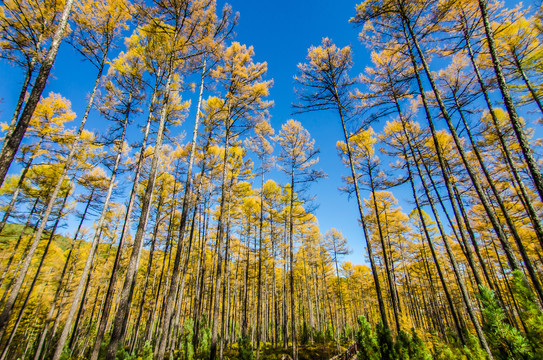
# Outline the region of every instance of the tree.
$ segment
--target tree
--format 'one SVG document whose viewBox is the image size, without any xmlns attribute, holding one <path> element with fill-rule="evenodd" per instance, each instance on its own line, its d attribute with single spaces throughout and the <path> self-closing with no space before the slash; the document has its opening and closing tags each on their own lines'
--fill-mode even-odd
<svg viewBox="0 0 543 360">
<path fill-rule="evenodd" d="M 115 122 L 115 133 L 120 137 L 112 142 L 116 152 L 102 208 L 95 232 L 87 261 L 84 269 L 62 333 L 57 345 L 57 353 L 61 354 L 64 349 L 64 343 L 67 339 L 75 312 L 81 306 L 80 302 L 85 279 L 89 274 L 102 233 L 108 212 L 111 198 L 124 149 L 126 133 L 131 116 L 139 111 L 138 105 L 143 99 L 141 77 L 140 72 L 142 65 L 139 60 L 129 54 L 121 55 L 114 63 L 108 75 L 106 86 L 107 94 L 100 108 L 107 118 Z"/>
<path fill-rule="evenodd" d="M 36 138 L 37 142 L 30 147 L 28 147 L 29 155 L 28 159 L 19 178 L 17 185 L 12 194 L 10 201 L 0 224 L 0 233 L 1 233 L 10 215 L 13 210 L 19 194 L 20 189 L 26 179 L 26 175 L 34 162 L 43 152 L 47 151 L 45 145 L 58 141 L 64 129 L 64 124 L 75 119 L 76 115 L 71 109 L 71 103 L 59 94 L 50 93 L 48 97 L 41 100 L 36 109 L 36 111 L 30 123 L 29 131 L 29 135 Z M 27 149 L 26 145 L 22 151 Z"/>
<path fill-rule="evenodd" d="M 141 256 L 142 247 L 158 170 L 162 155 L 162 147 L 167 117 L 171 121 L 177 120 L 181 121 L 184 117 L 183 111 L 189 106 L 188 102 L 182 103 L 180 98 L 172 92 L 177 88 L 174 79 L 174 75 L 183 64 L 182 58 L 177 58 L 190 50 L 185 47 L 194 39 L 183 37 L 183 31 L 194 31 L 195 24 L 187 29 L 183 26 L 184 22 L 179 23 L 176 21 L 173 28 L 160 24 L 149 28 L 151 37 L 156 36 L 153 40 L 158 42 L 154 46 L 166 46 L 163 53 L 159 53 L 158 60 L 166 79 L 164 85 L 162 103 L 159 108 L 159 123 L 147 183 L 142 201 L 142 207 L 132 250 L 121 294 L 120 300 L 115 317 L 114 324 L 106 358 L 110 360 L 115 359 L 119 343 L 124 339 L 129 310 L 132 300 L 136 278 L 136 274 Z M 186 19 L 194 15 L 192 11 L 197 12 L 203 10 L 198 7 L 193 9 L 188 3 L 176 10 L 181 10 L 176 15 Z"/>
<path fill-rule="evenodd" d="M 23 1 L 16 0 L 2 2 L 2 14 L 0 20 L 0 56 L 18 67 L 25 69 L 25 76 L 18 100 L 7 131 L 8 137 L 13 132 L 25 101 L 32 78 L 37 68 L 44 59 L 47 51 L 46 46 L 54 35 L 55 25 L 59 20 L 64 2 L 55 0 L 49 1 Z"/>
<path fill-rule="evenodd" d="M 295 81 L 301 85 L 302 89 L 298 94 L 301 104 L 296 106 L 301 111 L 337 110 L 341 122 L 352 179 L 359 179 L 353 164 L 350 137 L 347 131 L 347 122 L 352 106 L 350 93 L 356 81 L 349 79 L 347 72 L 352 65 L 352 56 L 350 47 L 338 49 L 328 38 L 324 38 L 322 46 L 310 48 L 308 52 L 309 63 L 299 65 L 300 76 L 295 77 Z M 378 276 L 378 272 L 373 259 L 373 252 L 365 220 L 364 212 L 358 182 L 353 180 L 360 218 L 366 242 L 368 254 L 378 298 L 380 312 L 383 323 L 387 328 L 386 311 L 381 293 L 381 287 Z"/>
<path fill-rule="evenodd" d="M 314 148 L 314 140 L 311 140 L 309 132 L 303 128 L 300 122 L 291 119 L 284 124 L 275 139 L 281 148 L 281 152 L 277 159 L 280 169 L 289 176 L 290 180 L 288 218 L 289 261 L 290 267 L 290 285 L 291 301 L 290 306 L 292 346 L 293 359 L 298 360 L 297 340 L 295 307 L 294 276 L 294 203 L 301 201 L 295 194 L 297 184 L 301 184 L 303 189 L 309 186 L 310 183 L 326 176 L 322 171 L 311 168 L 318 163 L 318 150 Z"/>
<path fill-rule="evenodd" d="M 338 261 L 341 256 L 345 256 L 351 252 L 348 245 L 347 240 L 339 230 L 332 228 L 325 233 L 324 238 L 324 245 L 326 250 L 330 253 L 332 261 L 334 262 L 336 271 L 336 275 L 338 283 L 338 291 L 340 299 L 340 304 L 342 316 L 342 320 L 341 327 L 343 332 L 347 322 L 346 319 L 346 313 L 344 297 L 342 291 L 341 280 L 339 269 Z M 340 329 L 337 329 L 338 334 Z"/>
<path fill-rule="evenodd" d="M 260 175 L 261 179 L 260 198 L 259 235 L 258 266 L 258 273 L 257 306 L 257 322 L 256 326 L 257 336 L 257 345 L 256 360 L 259 360 L 260 356 L 261 326 L 261 299 L 262 255 L 262 251 L 264 220 L 265 203 L 264 202 L 264 193 L 265 175 L 267 171 L 269 171 L 273 163 L 273 158 L 267 157 L 273 152 L 273 148 L 267 137 L 273 136 L 274 131 L 269 122 L 264 120 L 258 123 L 255 127 L 255 136 L 247 141 L 246 142 L 249 149 L 256 153 L 260 160 Z"/>
<path fill-rule="evenodd" d="M 5 177 L 23 138 L 40 99 L 56 57 L 60 44 L 63 39 L 65 31 L 72 8 L 73 0 L 67 0 L 64 5 L 61 16 L 51 40 L 50 46 L 45 57 L 41 63 L 40 69 L 29 97 L 20 117 L 12 131 L 5 137 L 0 156 L 0 186 L 3 184 Z M 0 329 L 2 329 L 4 320 L 0 318 Z M 21 94 L 24 97 L 23 91 Z"/>
<path fill-rule="evenodd" d="M 201 43 L 197 45 L 203 48 L 203 59 L 201 80 L 192 139 L 191 141 L 186 179 L 185 184 L 185 191 L 183 199 L 179 233 L 180 235 L 179 244 L 183 242 L 186 230 L 187 217 L 191 206 L 190 202 L 190 198 L 192 194 L 192 183 L 193 181 L 192 170 L 195 157 L 198 129 L 200 125 L 200 118 L 203 92 L 206 75 L 208 75 L 209 69 L 207 64 L 208 58 L 213 58 L 215 51 L 222 46 L 222 42 L 227 38 L 236 22 L 236 19 L 231 20 L 231 9 L 226 6 L 223 11 L 223 15 L 221 19 L 216 19 L 215 8 L 215 3 L 210 3 L 209 9 L 203 15 L 205 22 L 202 27 L 204 28 Z M 164 354 L 169 335 L 170 324 L 171 320 L 173 304 L 177 293 L 179 273 L 180 271 L 181 252 L 178 247 L 174 264 L 170 286 L 167 297 L 167 303 L 165 327 L 160 343 L 158 358 L 162 359 Z M 189 256 L 184 265 L 183 274 L 186 272 Z"/>
<path fill-rule="evenodd" d="M 215 360 L 218 338 L 218 325 L 222 264 L 222 247 L 226 228 L 225 215 L 226 211 L 225 204 L 227 193 L 227 187 L 226 165 L 228 161 L 231 142 L 240 134 L 253 127 L 256 121 L 273 103 L 262 99 L 268 95 L 268 90 L 271 85 L 271 81 L 263 81 L 262 79 L 267 69 L 267 63 L 252 63 L 252 57 L 254 53 L 252 48 L 235 42 L 222 53 L 222 63 L 211 73 L 225 89 L 224 99 L 215 97 L 208 100 L 207 105 L 215 120 L 219 122 L 224 130 L 224 153 L 222 161 L 221 187 L 220 191 L 219 212 L 216 230 L 218 255 L 216 271 L 216 283 L 214 289 L 213 300 L 212 331 L 210 360 Z"/>
<path fill-rule="evenodd" d="M 491 56 L 492 64 L 501 94 L 514 132 L 519 144 L 527 166 L 540 198 L 543 200 L 543 176 L 540 169 L 537 165 L 531 148 L 526 138 L 523 127 L 517 112 L 516 107 L 513 101 L 503 73 L 503 68 L 497 52 L 496 43 L 490 23 L 489 12 L 486 0 L 478 0 L 479 7 L 486 37 L 486 43 Z"/>
</svg>

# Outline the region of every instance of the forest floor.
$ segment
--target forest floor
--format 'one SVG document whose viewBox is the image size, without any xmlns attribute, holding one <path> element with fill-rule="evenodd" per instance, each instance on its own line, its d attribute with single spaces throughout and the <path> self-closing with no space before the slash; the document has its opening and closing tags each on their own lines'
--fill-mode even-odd
<svg viewBox="0 0 543 360">
<path fill-rule="evenodd" d="M 328 360 L 337 355 L 338 353 L 336 345 L 333 341 L 326 344 L 300 345 L 298 353 L 299 357 L 299 360 Z M 291 350 L 286 351 L 281 347 L 280 347 L 274 349 L 270 343 L 262 345 L 261 352 L 260 360 L 281 360 L 283 355 L 287 354 L 291 356 Z M 239 354 L 236 343 L 232 348 L 225 349 L 224 358 L 227 359 L 238 359 L 238 354 Z M 342 346 L 340 351 L 343 352 L 346 348 Z"/>
</svg>

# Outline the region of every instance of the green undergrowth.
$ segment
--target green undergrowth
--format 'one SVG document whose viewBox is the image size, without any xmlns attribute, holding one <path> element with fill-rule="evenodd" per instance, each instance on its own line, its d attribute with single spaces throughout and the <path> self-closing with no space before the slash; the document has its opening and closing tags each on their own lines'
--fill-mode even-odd
<svg viewBox="0 0 543 360">
<path fill-rule="evenodd" d="M 327 360 L 338 354 L 336 345 L 334 342 L 324 343 L 325 344 L 317 343 L 313 344 L 301 345 L 298 348 L 298 354 L 299 360 Z M 269 343 L 261 344 L 260 357 L 261 360 L 280 360 L 285 354 L 292 357 L 292 351 L 290 345 L 288 350 L 284 350 L 282 346 L 275 348 Z M 232 344 L 231 348 L 225 349 L 224 355 L 224 359 L 234 360 L 240 359 L 240 349 L 238 344 Z M 253 349 L 252 354 L 253 354 L 252 359 L 255 359 L 256 349 Z M 342 346 L 341 351 L 344 351 L 346 348 Z"/>
</svg>

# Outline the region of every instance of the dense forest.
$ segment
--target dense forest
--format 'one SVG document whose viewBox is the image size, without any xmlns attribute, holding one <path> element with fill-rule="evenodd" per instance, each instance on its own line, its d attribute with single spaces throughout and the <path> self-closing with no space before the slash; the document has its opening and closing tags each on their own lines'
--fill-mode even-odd
<svg viewBox="0 0 543 360">
<path fill-rule="evenodd" d="M 329 359 L 355 344 L 357 359 L 543 359 L 543 185 L 540 128 L 543 111 L 543 19 L 539 9 L 484 0 L 368 0 L 352 6 L 352 40 L 366 46 L 369 67 L 354 64 L 352 47 L 336 46 L 329 37 L 309 48 L 292 74 L 296 97 L 291 98 L 293 115 L 321 111 L 329 121 L 322 126 L 337 127 L 343 136 L 337 139 L 337 161 L 343 171 L 345 201 L 354 201 L 359 227 L 358 239 L 347 239 L 339 228 L 321 232 L 315 210 L 319 201 L 311 186 L 327 176 L 319 164 L 319 147 L 301 121 L 281 119 L 282 127 L 272 128 L 273 100 L 266 62 L 256 62 L 253 47 L 236 42 L 237 12 L 210 0 L 5 0 L 0 7 L 0 62 L 22 78 L 15 107 L 1 112 L 3 140 L 0 161 L 0 359 Z M 64 43 L 94 68 L 84 113 L 75 115 L 69 95 L 46 91 L 60 46 Z M 345 259 L 354 240 L 366 246 L 359 265 Z M 88 117 L 101 118 L 102 129 L 90 131 Z"/>
</svg>

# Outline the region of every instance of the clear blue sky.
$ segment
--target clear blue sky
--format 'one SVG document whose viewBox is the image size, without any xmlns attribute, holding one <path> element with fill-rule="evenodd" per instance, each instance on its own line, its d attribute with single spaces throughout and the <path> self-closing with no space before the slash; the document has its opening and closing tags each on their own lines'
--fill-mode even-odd
<svg viewBox="0 0 543 360">
<path fill-rule="evenodd" d="M 268 76 L 274 80 L 270 98 L 275 101 L 275 106 L 271 109 L 272 125 L 278 132 L 282 124 L 291 118 L 300 121 L 313 137 L 321 151 L 319 166 L 329 177 L 311 186 L 310 193 L 317 195 L 316 202 L 320 205 L 316 212 L 321 230 L 323 234 L 332 227 L 339 229 L 346 236 L 353 252 L 346 258 L 355 263 L 364 263 L 365 248 L 362 231 L 358 224 L 358 212 L 354 199 L 348 199 L 347 194 L 341 193 L 338 189 L 342 184 L 341 176 L 348 173 L 336 152 L 336 141 L 344 139 L 336 112 L 317 112 L 293 115 L 292 103 L 297 101 L 294 89 L 293 77 L 296 73 L 298 63 L 305 61 L 308 48 L 313 45 L 319 45 L 323 37 L 330 37 L 338 47 L 352 46 L 354 54 L 354 66 L 351 74 L 356 75 L 364 70 L 369 61 L 369 52 L 358 41 L 358 29 L 347 21 L 354 15 L 357 2 L 341 0 L 335 1 L 318 0 L 309 2 L 305 1 L 287 0 L 263 1 L 232 0 L 228 2 L 240 15 L 236 38 L 239 42 L 254 46 L 256 60 L 268 62 Z"/>
<path fill-rule="evenodd" d="M 276 104 L 271 110 L 272 124 L 277 132 L 282 124 L 291 118 L 301 121 L 303 125 L 311 134 L 321 151 L 319 165 L 329 177 L 312 186 L 311 193 L 317 195 L 316 201 L 320 206 L 316 212 L 322 232 L 334 227 L 340 229 L 348 239 L 353 252 L 348 259 L 356 263 L 363 263 L 365 253 L 362 232 L 357 223 L 357 211 L 354 201 L 338 190 L 341 185 L 341 175 L 347 173 L 347 169 L 342 165 L 335 149 L 336 141 L 343 139 L 339 121 L 334 112 L 327 112 L 293 115 L 292 103 L 296 102 L 293 79 L 297 64 L 304 61 L 309 47 L 320 44 L 322 37 L 329 37 L 340 47 L 351 45 L 354 51 L 354 62 L 353 75 L 360 73 L 368 63 L 369 53 L 358 41 L 358 30 L 348 23 L 349 18 L 354 15 L 355 2 L 342 0 L 334 1 L 315 0 L 310 2 L 291 0 L 259 1 L 233 0 L 228 2 L 240 15 L 235 40 L 254 47 L 256 61 L 268 63 L 268 79 L 272 78 L 274 82 L 270 97 Z M 44 92 L 44 97 L 51 91 L 60 93 L 71 101 L 73 110 L 78 114 L 77 123 L 82 115 L 96 72 L 94 68 L 82 59 L 65 41 L 61 46 L 50 80 Z M 4 81 L 0 90 L 0 122 L 9 122 L 23 79 L 22 71 L 0 61 L 0 78 Z M 92 111 L 87 126 L 90 130 L 105 130 L 105 126 L 97 111 Z M 190 120 L 181 129 L 186 133 L 190 132 Z M 194 113 L 194 102 L 191 111 Z M 225 2 L 219 2 L 219 7 Z"/>
</svg>

